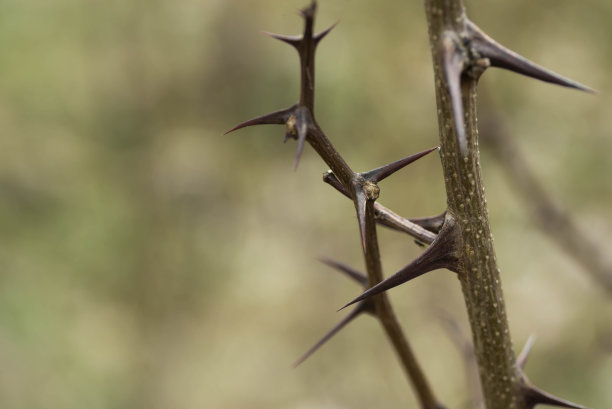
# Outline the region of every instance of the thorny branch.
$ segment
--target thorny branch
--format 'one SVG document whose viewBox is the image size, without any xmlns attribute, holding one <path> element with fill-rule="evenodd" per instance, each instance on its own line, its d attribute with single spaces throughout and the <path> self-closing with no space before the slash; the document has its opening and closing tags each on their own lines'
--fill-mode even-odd
<svg viewBox="0 0 612 409">
<path fill-rule="evenodd" d="M 239 124 L 229 131 L 260 124 L 286 124 L 285 140 L 296 139 L 298 144 L 294 167 L 297 167 L 305 142 L 309 143 L 331 169 L 324 176 L 324 181 L 352 200 L 355 206 L 367 272 L 367 276 L 339 262 L 328 260 L 323 261 L 360 283 L 366 291 L 346 305 L 357 304 L 351 312 L 298 360 L 296 365 L 302 362 L 347 324 L 363 313 L 373 314 L 379 321 L 393 345 L 423 409 L 443 409 L 430 387 L 405 337 L 386 294 L 387 290 L 434 270 L 447 269 L 457 274 L 463 290 L 474 341 L 473 350 L 478 361 L 483 395 L 487 409 L 530 409 L 539 403 L 574 408 L 582 407 L 555 397 L 533 386 L 522 371 L 530 346 L 517 359 L 513 351 L 489 222 L 480 171 L 476 109 L 477 82 L 481 74 L 489 67 L 499 67 L 548 82 L 589 92 L 594 90 L 541 67 L 499 44 L 468 20 L 461 0 L 425 0 L 434 67 L 440 135 L 440 152 L 447 193 L 447 210 L 439 216 L 416 219 L 403 218 L 376 202 L 380 192 L 378 182 L 437 148 L 432 148 L 368 172 L 355 173 L 334 147 L 315 120 L 314 105 L 315 74 L 314 65 L 316 47 L 333 27 L 314 35 L 315 0 L 301 14 L 305 21 L 303 36 L 269 35 L 293 46 L 299 54 L 301 84 L 299 102 L 292 106 Z M 428 246 L 419 257 L 390 277 L 383 279 L 376 228 L 376 223 L 407 233 Z"/>
<path fill-rule="evenodd" d="M 512 344 L 501 284 L 500 271 L 496 260 L 480 168 L 476 106 L 478 79 L 488 67 L 500 67 L 540 80 L 592 93 L 591 89 L 541 67 L 494 41 L 467 18 L 462 0 L 425 0 L 430 42 L 434 66 L 442 164 L 448 201 L 447 218 L 455 219 L 459 230 L 457 271 L 462 288 L 470 322 L 485 404 L 488 409 L 528 409 L 539 403 L 554 404 L 552 397 L 531 385 L 517 365 Z"/>
<path fill-rule="evenodd" d="M 356 209 L 367 272 L 367 287 L 371 287 L 383 280 L 376 228 L 376 220 L 394 229 L 409 233 L 422 242 L 431 244 L 435 239 L 435 231 L 440 229 L 440 217 L 417 219 L 413 222 L 397 215 L 383 206 L 376 203 L 379 193 L 378 183 L 419 158 L 437 149 L 433 148 L 367 172 L 357 173 L 352 170 L 331 143 L 315 120 L 314 107 L 314 61 L 316 47 L 324 36 L 330 32 L 330 28 L 319 34 L 314 34 L 313 29 L 317 3 L 313 0 L 310 6 L 301 11 L 305 22 L 303 36 L 268 35 L 294 46 L 300 56 L 301 87 L 299 102 L 294 106 L 246 121 L 234 127 L 229 132 L 249 126 L 264 124 L 285 124 L 287 129 L 285 139 L 296 139 L 299 143 L 293 168 L 297 168 L 304 142 L 308 142 L 331 169 L 326 176 L 326 181 L 353 201 Z M 361 303 L 347 316 L 298 360 L 296 366 L 307 358 L 343 327 L 364 312 L 372 313 L 380 322 L 394 348 L 419 400 L 421 407 L 425 409 L 444 409 L 433 393 L 401 328 L 388 298 L 384 293 Z M 327 262 L 342 271 L 349 272 L 350 268 L 335 262 Z M 361 277 L 360 273 L 353 272 L 352 277 Z"/>
</svg>

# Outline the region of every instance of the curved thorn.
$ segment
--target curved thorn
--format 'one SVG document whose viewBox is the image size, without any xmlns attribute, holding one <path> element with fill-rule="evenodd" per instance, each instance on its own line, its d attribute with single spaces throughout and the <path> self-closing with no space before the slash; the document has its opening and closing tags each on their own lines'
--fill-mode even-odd
<svg viewBox="0 0 612 409">
<path fill-rule="evenodd" d="M 366 311 L 366 303 L 362 303 L 354 309 L 319 340 L 305 353 L 293 364 L 294 368 L 298 366 L 302 363 L 321 347 L 337 333 L 349 323 L 364 312 Z"/>
<path fill-rule="evenodd" d="M 365 252 L 366 248 L 366 208 L 367 198 L 365 193 L 359 186 L 355 190 L 355 206 L 357 211 L 357 215 L 362 243 L 362 247 Z"/>
<path fill-rule="evenodd" d="M 350 199 L 350 195 L 347 190 L 331 170 L 329 170 L 323 174 L 323 181 L 328 184 L 335 188 L 338 191 Z"/>
<path fill-rule="evenodd" d="M 375 285 L 364 292 L 359 296 L 341 308 L 341 310 L 355 303 L 400 285 L 424 274 L 428 272 L 442 268 L 446 268 L 452 271 L 457 271 L 459 260 L 457 254 L 457 246 L 458 236 L 457 227 L 453 218 L 447 217 L 445 224 L 433 243 L 416 259 L 393 275 Z"/>
<path fill-rule="evenodd" d="M 489 59 L 492 66 L 503 68 L 520 74 L 547 82 L 592 93 L 597 93 L 594 89 L 562 76 L 554 72 L 536 64 L 515 52 L 505 47 L 498 43 L 486 34 L 477 26 L 468 20 L 467 26 L 471 43 L 471 47 L 481 56 Z"/>
<path fill-rule="evenodd" d="M 466 132 L 465 128 L 463 106 L 461 88 L 461 76 L 464 66 L 464 60 L 461 52 L 456 42 L 448 33 L 442 38 L 442 66 L 448 92 L 450 97 L 454 124 L 459 151 L 462 157 L 466 157 L 468 152 Z"/>
<path fill-rule="evenodd" d="M 538 404 L 542 404 L 560 407 L 578 409 L 586 409 L 586 407 L 563 399 L 559 398 L 540 389 L 532 385 L 526 385 L 524 390 L 525 398 L 528 407 L 532 408 Z"/>
<path fill-rule="evenodd" d="M 289 108 L 277 111 L 254 118 L 241 123 L 237 125 L 231 129 L 225 132 L 224 135 L 239 129 L 244 128 L 249 126 L 267 124 L 285 124 L 288 120 L 295 110 L 297 106 L 297 104 Z"/>
<path fill-rule="evenodd" d="M 300 107 L 295 111 L 296 118 L 295 129 L 296 127 L 298 145 L 293 167 L 294 171 L 297 169 L 307 135 L 308 134 L 309 120 L 308 110 L 304 107 Z"/>
<path fill-rule="evenodd" d="M 339 24 L 339 21 L 335 22 L 335 23 L 325 30 L 315 35 L 314 38 L 315 45 L 319 45 L 317 44 Z"/>
<path fill-rule="evenodd" d="M 302 42 L 302 36 L 291 36 L 278 34 L 264 31 L 262 31 L 262 33 L 272 38 L 279 40 L 292 46 L 296 48 L 297 49 L 299 49 L 299 47 Z"/>
<path fill-rule="evenodd" d="M 534 334 L 532 334 L 528 339 L 523 348 L 523 349 L 517 358 L 517 364 L 520 369 L 523 370 L 527 362 L 530 353 L 532 349 L 535 342 L 536 338 Z"/>
<path fill-rule="evenodd" d="M 440 148 L 437 146 L 424 151 L 407 157 L 370 171 L 362 173 L 361 174 L 365 179 L 375 183 L 379 182 L 417 160 L 435 150 Z"/>
<path fill-rule="evenodd" d="M 318 260 L 325 264 L 334 269 L 343 273 L 347 276 L 360 284 L 365 287 L 368 285 L 368 278 L 361 272 L 343 263 L 327 258 L 321 258 Z"/>
</svg>

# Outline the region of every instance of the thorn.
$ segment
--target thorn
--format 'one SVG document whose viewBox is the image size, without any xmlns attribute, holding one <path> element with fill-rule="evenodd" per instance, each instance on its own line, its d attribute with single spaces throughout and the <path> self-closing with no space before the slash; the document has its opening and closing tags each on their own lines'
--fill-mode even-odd
<svg viewBox="0 0 612 409">
<path fill-rule="evenodd" d="M 408 219 L 413 223 L 418 225 L 431 232 L 438 233 L 442 226 L 444 222 L 446 211 L 439 215 L 428 217 L 418 218 L 414 218 Z"/>
<path fill-rule="evenodd" d="M 527 405 L 527 407 L 532 408 L 538 404 L 542 404 L 560 407 L 578 409 L 586 409 L 586 407 L 557 397 L 542 390 L 534 386 L 527 383 L 524 387 L 524 394 Z"/>
<path fill-rule="evenodd" d="M 306 138 L 308 134 L 309 126 L 312 122 L 308 108 L 302 106 L 298 106 L 286 122 L 287 128 L 285 139 L 285 143 L 290 137 L 298 140 L 298 146 L 293 168 L 296 171 Z"/>
<path fill-rule="evenodd" d="M 517 358 L 517 366 L 522 370 L 523 370 L 527 362 L 530 353 L 532 349 L 535 342 L 536 338 L 534 334 L 532 334 L 528 339 L 523 348 L 523 349 Z"/>
<path fill-rule="evenodd" d="M 325 30 L 315 35 L 314 38 L 315 45 L 319 45 L 317 44 L 339 24 L 339 21 L 338 21 Z"/>
<path fill-rule="evenodd" d="M 298 147 L 297 152 L 295 155 L 295 160 L 293 163 L 293 171 L 297 170 L 297 166 L 300 161 L 300 156 L 302 156 L 302 152 L 304 149 L 304 143 L 308 134 L 308 126 L 310 122 L 309 120 L 308 109 L 301 107 L 296 110 L 296 125 L 298 137 Z"/>
<path fill-rule="evenodd" d="M 417 160 L 435 150 L 439 148 L 437 146 L 421 152 L 407 157 L 370 171 L 362 173 L 361 174 L 365 179 L 370 181 L 374 183 L 378 183 L 394 173 Z"/>
<path fill-rule="evenodd" d="M 320 258 L 319 261 L 343 273 L 352 279 L 360 284 L 364 287 L 367 287 L 368 283 L 368 279 L 366 275 L 359 271 L 343 263 L 327 258 Z"/>
<path fill-rule="evenodd" d="M 244 128 L 249 126 L 267 124 L 285 124 L 296 109 L 297 108 L 297 104 L 289 108 L 277 111 L 254 118 L 241 123 L 224 133 L 224 135 L 239 129 Z"/>
<path fill-rule="evenodd" d="M 430 271 L 445 268 L 455 272 L 459 270 L 457 251 L 458 233 L 456 223 L 452 217 L 447 216 L 446 221 L 442 229 L 436 238 L 428 248 L 416 259 L 398 272 L 365 291 L 359 296 L 341 308 L 341 310 L 355 303 L 400 285 L 424 274 Z"/>
<path fill-rule="evenodd" d="M 379 189 L 377 185 L 365 179 L 358 174 L 355 174 L 352 182 L 354 193 L 353 199 L 355 204 L 359 225 L 364 253 L 366 252 L 366 208 L 368 203 L 374 203 L 379 194 Z"/>
<path fill-rule="evenodd" d="M 357 211 L 357 215 L 360 231 L 362 243 L 362 247 L 365 253 L 366 249 L 366 210 L 367 198 L 365 193 L 359 185 L 355 190 L 355 206 Z"/>
<path fill-rule="evenodd" d="M 337 333 L 343 328 L 357 317 L 363 313 L 368 311 L 369 307 L 368 306 L 369 303 L 364 302 L 359 305 L 354 309 L 319 340 L 305 353 L 293 364 L 294 368 L 298 366 L 302 363 L 321 347 Z"/>
<path fill-rule="evenodd" d="M 452 112 L 456 135 L 459 151 L 462 157 L 466 157 L 468 153 L 467 140 L 464 119 L 462 96 L 460 82 L 461 84 L 461 76 L 464 66 L 464 61 L 462 53 L 456 42 L 449 33 L 445 33 L 442 42 L 442 60 L 443 72 L 451 101 Z"/>
<path fill-rule="evenodd" d="M 335 188 L 338 191 L 348 198 L 351 198 L 350 195 L 347 190 L 331 170 L 329 170 L 323 174 L 323 181 L 328 184 Z"/>
<path fill-rule="evenodd" d="M 295 126 L 297 130 L 297 136 L 298 144 L 296 156 L 293 167 L 294 171 L 298 169 L 297 168 L 308 132 L 308 129 L 310 121 L 309 112 L 307 108 L 303 107 L 298 107 L 295 114 L 296 116 L 296 122 Z"/>
<path fill-rule="evenodd" d="M 262 31 L 262 33 L 272 38 L 279 40 L 288 44 L 294 47 L 299 50 L 299 47 L 302 41 L 302 36 L 291 36 L 278 34 L 264 31 Z"/>
<path fill-rule="evenodd" d="M 316 8 L 316 4 L 315 4 L 306 9 L 301 10 L 300 14 L 306 19 L 305 34 L 292 36 L 279 34 L 263 31 L 261 32 L 268 36 L 286 43 L 294 47 L 299 51 L 306 40 L 312 39 L 315 46 L 340 23 L 338 21 L 328 28 L 317 34 L 312 37 L 312 27 L 314 18 L 315 10 L 311 10 L 312 6 Z"/>
<path fill-rule="evenodd" d="M 471 42 L 471 47 L 482 57 L 488 58 L 492 66 L 509 70 L 520 74 L 547 82 L 592 93 L 598 93 L 594 89 L 562 76 L 536 64 L 515 52 L 505 47 L 498 43 L 486 34 L 477 26 L 468 20 L 467 25 L 469 38 Z"/>
</svg>

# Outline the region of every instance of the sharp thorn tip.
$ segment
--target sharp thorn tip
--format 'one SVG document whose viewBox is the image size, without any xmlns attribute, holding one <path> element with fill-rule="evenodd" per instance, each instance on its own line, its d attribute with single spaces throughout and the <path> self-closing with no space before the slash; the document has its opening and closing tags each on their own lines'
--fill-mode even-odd
<svg viewBox="0 0 612 409">
<path fill-rule="evenodd" d="M 481 56 L 489 59 L 491 66 L 509 70 L 519 74 L 523 75 L 546 82 L 595 94 L 596 90 L 565 77 L 539 65 L 500 44 L 481 30 L 478 26 L 471 22 L 468 22 L 468 29 L 472 42 L 472 46 Z"/>
<path fill-rule="evenodd" d="M 374 183 L 378 183 L 388 177 L 412 163 L 425 156 L 438 148 L 437 146 L 413 155 L 412 155 L 391 163 L 367 172 L 361 173 L 364 178 Z"/>
<path fill-rule="evenodd" d="M 549 405 L 554 406 L 573 409 L 586 409 L 586 407 L 566 400 L 560 398 L 544 391 L 532 385 L 526 385 L 525 394 L 528 403 L 533 407 L 539 404 Z"/>
</svg>

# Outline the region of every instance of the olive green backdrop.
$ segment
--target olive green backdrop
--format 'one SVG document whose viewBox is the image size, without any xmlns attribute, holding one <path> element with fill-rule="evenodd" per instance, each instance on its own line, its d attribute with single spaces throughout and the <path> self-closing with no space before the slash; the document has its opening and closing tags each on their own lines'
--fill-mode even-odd
<svg viewBox="0 0 612 409">
<path fill-rule="evenodd" d="M 289 47 L 259 34 L 263 30 L 296 35 L 303 26 L 296 12 L 307 0 L 191 0 L 169 1 L 4 0 L 0 8 L 0 407 L 9 409 L 306 408 L 416 408 L 418 403 L 375 320 L 365 317 L 352 324 L 302 366 L 293 370 L 290 364 L 343 315 L 336 310 L 361 290 L 315 260 L 326 255 L 362 269 L 358 230 L 351 203 L 320 181 L 326 166 L 307 146 L 297 173 L 291 170 L 296 143 L 282 144 L 283 127 L 250 128 L 223 137 L 223 132 L 242 120 L 294 104 L 298 94 L 297 54 Z M 548 67 L 600 90 L 595 96 L 541 83 L 501 71 L 486 72 L 481 85 L 506 125 L 547 190 L 609 254 L 612 229 L 612 4 L 609 0 L 469 1 L 469 16 L 497 40 Z M 325 131 L 354 170 L 367 170 L 438 143 L 432 71 L 422 1 L 320 0 L 318 29 L 342 21 L 321 44 L 317 59 L 317 118 Z M 517 351 L 532 332 L 539 336 L 526 371 L 534 382 L 553 393 L 599 409 L 612 405 L 612 304 L 607 294 L 578 265 L 532 225 L 525 206 L 486 150 L 481 159 L 510 322 Z M 450 408 L 464 408 L 469 398 L 463 358 L 439 316 L 448 314 L 468 332 L 459 283 L 448 271 L 437 271 L 390 292 L 400 319 L 437 393 Z M 439 159 L 431 155 L 382 184 L 381 201 L 407 217 L 440 213 L 446 205 Z M 389 275 L 422 251 L 406 237 L 384 229 L 381 233 L 383 264 Z"/>
</svg>

